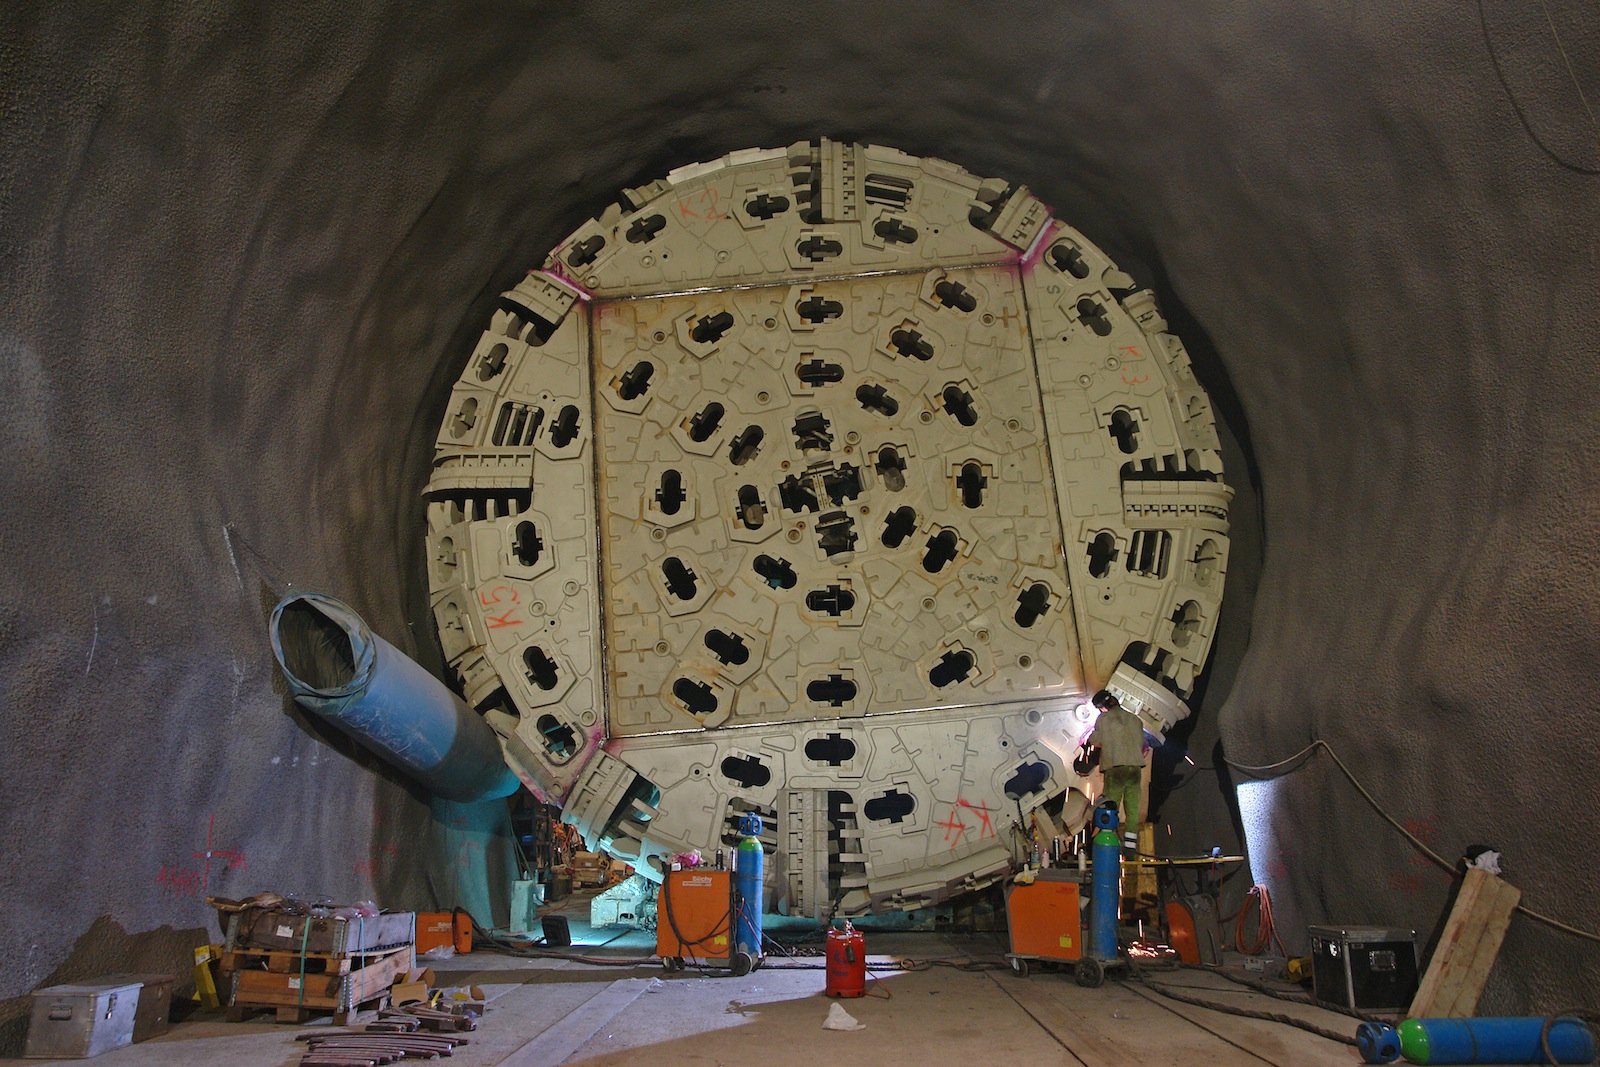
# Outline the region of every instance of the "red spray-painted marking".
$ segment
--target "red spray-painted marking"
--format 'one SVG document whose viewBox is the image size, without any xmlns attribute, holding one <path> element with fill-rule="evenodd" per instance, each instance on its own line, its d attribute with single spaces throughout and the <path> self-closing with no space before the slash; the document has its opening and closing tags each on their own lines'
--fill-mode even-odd
<svg viewBox="0 0 1600 1067">
<path fill-rule="evenodd" d="M 992 811 L 986 803 L 974 804 L 960 797 L 944 821 L 936 821 L 935 825 L 946 831 L 944 841 L 947 847 L 953 848 L 960 844 L 966 833 L 975 830 L 979 841 L 997 836 L 991 817 Z M 977 822 L 971 826 L 961 818 L 964 812 L 976 816 Z"/>
<path fill-rule="evenodd" d="M 957 846 L 965 834 L 970 828 L 964 823 L 960 821 L 954 808 L 953 808 L 948 818 L 942 821 L 936 821 L 935 825 L 946 830 L 944 841 L 947 847 L 953 848 Z"/>
<path fill-rule="evenodd" d="M 169 891 L 181 896 L 196 896 L 209 891 L 213 859 L 226 862 L 223 870 L 243 870 L 247 865 L 246 855 L 242 850 L 215 847 L 215 814 L 209 816 L 205 848 L 191 854 L 193 859 L 201 861 L 200 868 L 184 868 L 174 865 L 162 864 L 155 882 Z"/>
<path fill-rule="evenodd" d="M 991 811 L 988 807 L 986 802 L 980 805 L 974 805 L 964 799 L 958 799 L 957 805 L 977 814 L 980 820 L 979 831 L 979 839 L 996 837 L 996 833 L 991 820 Z"/>
<path fill-rule="evenodd" d="M 176 895 L 194 897 L 199 895 L 201 884 L 201 872 L 197 870 L 185 869 L 162 864 L 156 880 L 157 884 Z"/>
<path fill-rule="evenodd" d="M 478 841 L 469 840 L 461 842 L 455 862 L 459 869 L 468 869 L 474 865 L 475 859 L 475 854 L 481 854 L 483 850 L 482 844 Z"/>
<path fill-rule="evenodd" d="M 715 186 L 709 186 L 680 200 L 677 205 L 681 217 L 687 219 L 693 218 L 711 221 L 727 219 L 729 214 L 720 209 L 720 192 Z"/>
<path fill-rule="evenodd" d="M 202 889 L 209 889 L 209 880 L 212 858 L 226 860 L 226 870 L 244 869 L 246 865 L 246 857 L 244 852 L 238 850 L 215 848 L 214 843 L 215 818 L 214 814 L 208 817 L 205 851 L 193 853 L 192 858 L 203 860 L 202 877 Z"/>
<path fill-rule="evenodd" d="M 397 845 L 391 843 L 376 847 L 367 859 L 357 861 L 354 866 L 355 873 L 358 877 L 375 878 L 386 859 L 398 859 L 399 851 Z"/>
<path fill-rule="evenodd" d="M 520 597 L 516 589 L 503 585 L 479 592 L 480 604 L 486 608 L 493 606 L 515 605 L 519 603 Z M 509 607 L 500 614 L 486 613 L 486 623 L 490 630 L 525 625 L 526 620 L 518 615 L 516 607 Z M 507 594 L 503 602 L 502 594 Z"/>
<path fill-rule="evenodd" d="M 1147 382 L 1151 379 L 1149 374 L 1135 375 L 1130 377 L 1130 371 L 1125 368 L 1120 372 L 1121 381 L 1127 385 L 1139 385 Z M 1126 354 L 1129 361 L 1142 361 L 1145 357 L 1142 351 L 1137 346 L 1121 346 L 1120 351 Z"/>
</svg>

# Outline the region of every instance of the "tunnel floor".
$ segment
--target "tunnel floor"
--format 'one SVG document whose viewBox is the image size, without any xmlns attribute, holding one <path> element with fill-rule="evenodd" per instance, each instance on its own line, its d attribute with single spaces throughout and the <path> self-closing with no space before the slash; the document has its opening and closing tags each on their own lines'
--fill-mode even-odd
<svg viewBox="0 0 1600 1067">
<path fill-rule="evenodd" d="M 1098 990 L 1076 986 L 1068 969 L 1017 976 L 1004 966 L 1005 935 L 877 931 L 870 934 L 868 996 L 838 1001 L 865 1029 L 834 1032 L 821 1028 L 833 1002 L 825 996 L 822 957 L 769 958 L 760 970 L 740 978 L 715 970 L 663 973 L 658 963 L 606 967 L 480 952 L 433 965 L 439 985 L 480 985 L 489 999 L 486 1016 L 450 1060 L 461 1067 L 631 1064 L 640 1063 L 813 1065 L 819 1063 L 925 1064 L 940 1063 L 1066 1063 L 1092 1067 L 1272 1064 L 1276 1067 L 1334 1067 L 1360 1062 L 1355 1049 L 1285 1025 L 1243 1018 L 1167 999 L 1138 983 L 1109 982 Z M 267 1022 L 226 1023 L 217 1015 L 200 1015 L 160 1038 L 101 1055 L 94 1062 L 105 1067 L 159 1067 L 223 1063 L 244 1067 L 293 1067 L 306 1047 L 296 1037 L 330 1027 L 327 1016 L 298 1027 Z M 1314 1007 L 1268 998 L 1213 975 L 1188 969 L 1149 976 L 1152 982 L 1245 1010 L 1293 1015 L 1330 1030 L 1354 1033 L 1355 1020 Z M 654 951 L 653 933 L 589 929 L 586 895 L 578 895 L 560 908 L 571 920 L 576 951 L 638 958 Z M 40 1060 L 0 1060 L 3 1065 L 39 1064 Z"/>
</svg>

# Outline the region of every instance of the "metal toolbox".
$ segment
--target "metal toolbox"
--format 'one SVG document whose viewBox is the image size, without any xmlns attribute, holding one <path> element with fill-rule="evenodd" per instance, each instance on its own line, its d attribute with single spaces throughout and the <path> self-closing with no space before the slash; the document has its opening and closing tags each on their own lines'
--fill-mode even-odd
<svg viewBox="0 0 1600 1067">
<path fill-rule="evenodd" d="M 36 991 L 32 996 L 29 1026 L 24 1055 L 29 1058 L 76 1058 L 89 1057 L 130 1044 L 133 1040 L 136 1011 L 141 986 L 136 982 L 102 981 L 54 986 Z"/>
<path fill-rule="evenodd" d="M 1405 1012 L 1416 992 L 1419 983 L 1414 929 L 1320 925 L 1309 926 L 1312 954 L 1313 991 L 1317 1000 L 1352 1010 L 1387 1012 Z"/>
<path fill-rule="evenodd" d="M 133 1042 L 138 1043 L 166 1033 L 169 1028 L 174 977 L 163 974 L 118 974 L 104 977 L 101 982 L 136 984 L 140 986 L 138 994 L 133 1034 Z"/>
</svg>

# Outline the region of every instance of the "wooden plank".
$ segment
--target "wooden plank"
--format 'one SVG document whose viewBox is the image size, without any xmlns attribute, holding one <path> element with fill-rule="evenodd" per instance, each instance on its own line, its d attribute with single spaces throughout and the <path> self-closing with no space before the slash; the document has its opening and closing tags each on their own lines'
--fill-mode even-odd
<svg viewBox="0 0 1600 1067">
<path fill-rule="evenodd" d="M 410 954 L 398 951 L 376 963 L 347 975 L 303 975 L 250 970 L 235 972 L 232 984 L 232 1004 L 263 1007 L 293 1006 L 328 1010 L 345 1010 L 383 995 L 398 977 L 409 970 Z"/>
<path fill-rule="evenodd" d="M 1465 1017 L 1473 1014 L 1504 937 L 1511 916 L 1520 897 L 1519 889 L 1480 869 L 1468 869 L 1446 925 L 1408 1012 L 1411 1017 Z"/>
<path fill-rule="evenodd" d="M 1459 949 L 1459 943 L 1465 933 L 1465 916 L 1482 888 L 1482 879 L 1473 877 L 1474 872 L 1469 870 L 1457 893 L 1455 902 L 1413 1000 L 1408 1014 L 1412 1017 L 1433 1017 L 1432 1010 L 1439 998 L 1449 963 Z"/>
<path fill-rule="evenodd" d="M 542 1067 L 563 1063 L 613 1019 L 631 1006 L 646 990 L 647 984 L 643 979 L 614 980 L 598 993 L 499 1062 L 502 1067 Z"/>
<path fill-rule="evenodd" d="M 399 977 L 409 970 L 409 961 L 405 953 L 401 953 L 354 973 L 350 977 L 351 988 L 347 1003 L 354 1005 L 373 998 L 387 991 Z"/>
<path fill-rule="evenodd" d="M 1469 957 L 1457 957 L 1462 961 L 1455 984 L 1455 995 L 1444 1011 L 1445 1017 L 1464 1018 L 1476 1015 L 1478 1002 L 1494 965 L 1520 896 L 1521 891 L 1498 878 L 1492 878 L 1478 908 L 1480 932 Z"/>
<path fill-rule="evenodd" d="M 1247 1018 L 1163 997 L 1152 986 L 1160 986 L 1221 1005 L 1296 1018 L 1336 1032 L 1354 1033 L 1355 1020 L 1309 1003 L 1293 1003 L 1251 992 L 1247 989 L 1201 971 L 1188 970 L 1153 974 L 1149 985 L 1128 982 L 1125 986 L 1146 1000 L 1229 1043 L 1279 1067 L 1348 1067 L 1352 1062 L 1352 1050 L 1346 1045 L 1279 1022 Z"/>
<path fill-rule="evenodd" d="M 300 1003 L 317 1006 L 335 1006 L 338 1002 L 338 993 L 349 976 L 308 974 L 302 977 L 296 974 L 285 974 L 263 971 L 248 970 L 238 972 L 234 996 L 235 1003 L 255 1003 L 259 1004 Z"/>
<path fill-rule="evenodd" d="M 303 955 L 296 951 L 241 948 L 224 952 L 221 959 L 221 967 L 227 971 L 265 969 L 274 973 L 297 974 L 303 969 L 307 974 L 335 974 L 342 975 L 384 959 L 390 955 L 409 951 L 408 947 L 404 946 L 383 951 L 351 954 L 317 953 L 308 952 Z"/>
<path fill-rule="evenodd" d="M 1272 1060 L 1162 1008 L 1166 1005 L 1152 1005 L 1123 983 L 1109 978 L 1103 987 L 1091 989 L 1077 986 L 1069 971 L 1022 978 L 996 972 L 985 972 L 1000 989 L 1086 1067 L 1124 1067 L 1135 1062 L 1143 1067 L 1194 1067 L 1198 1064 L 1274 1064 Z M 1292 1067 L 1305 1067 L 1318 1061 L 1301 1059 Z"/>
</svg>

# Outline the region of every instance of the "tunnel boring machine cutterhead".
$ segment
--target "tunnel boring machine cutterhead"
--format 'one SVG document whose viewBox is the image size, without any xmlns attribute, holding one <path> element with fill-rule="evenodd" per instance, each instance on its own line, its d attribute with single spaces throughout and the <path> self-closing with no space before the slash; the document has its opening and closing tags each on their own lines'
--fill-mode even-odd
<svg viewBox="0 0 1600 1067">
<path fill-rule="evenodd" d="M 431 598 L 444 652 L 466 698 L 497 732 L 508 765 L 595 845 L 651 870 L 651 857 L 728 846 L 746 812 L 763 818 L 774 907 L 811 915 L 928 906 L 1010 871 L 1016 803 L 1074 833 L 1088 818 L 1097 780 L 1074 771 L 1072 754 L 1093 723 L 1086 696 L 1107 686 L 1159 736 L 1182 716 L 1214 636 L 1228 554 L 1228 503 L 1211 406 L 1152 297 L 1022 186 L 884 148 L 818 140 L 691 165 L 638 189 L 578 229 L 500 300 L 449 399 L 426 492 Z"/>
</svg>

